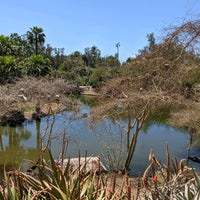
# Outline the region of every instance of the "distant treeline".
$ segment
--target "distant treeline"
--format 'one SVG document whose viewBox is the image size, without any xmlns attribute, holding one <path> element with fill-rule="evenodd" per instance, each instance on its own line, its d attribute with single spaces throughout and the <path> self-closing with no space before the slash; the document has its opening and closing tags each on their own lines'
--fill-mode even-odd
<svg viewBox="0 0 200 200">
<path fill-rule="evenodd" d="M 76 51 L 68 55 L 66 55 L 63 48 L 54 48 L 49 44 L 45 45 L 46 36 L 44 33 L 42 28 L 35 26 L 21 36 L 16 33 L 13 33 L 9 36 L 0 35 L 0 82 L 1 84 L 15 80 L 20 77 L 29 76 L 39 77 L 50 76 L 61 77 L 74 82 L 80 85 L 91 85 L 95 87 L 99 85 L 103 81 L 107 79 L 112 77 L 114 74 L 119 73 L 119 66 L 121 65 L 118 59 L 118 55 L 112 55 L 104 57 L 101 56 L 101 52 L 95 45 L 91 47 L 86 47 L 83 54 L 78 51 Z"/>
</svg>

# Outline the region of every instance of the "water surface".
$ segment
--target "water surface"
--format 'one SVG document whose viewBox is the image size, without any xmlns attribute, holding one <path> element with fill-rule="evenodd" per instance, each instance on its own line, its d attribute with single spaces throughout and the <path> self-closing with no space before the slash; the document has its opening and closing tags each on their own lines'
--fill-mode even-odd
<svg viewBox="0 0 200 200">
<path fill-rule="evenodd" d="M 100 156 L 105 165 L 114 167 L 122 166 L 126 153 L 126 138 L 122 129 L 108 119 L 106 119 L 97 126 L 95 130 L 91 128 L 91 125 L 87 118 L 83 118 L 81 117 L 83 113 L 87 113 L 89 116 L 90 110 L 84 103 L 78 113 L 67 112 L 66 111 L 56 115 L 54 120 L 52 116 L 41 119 L 41 121 L 25 121 L 22 126 L 14 127 L 10 127 L 4 126 L 0 127 L 0 156 L 1 154 L 0 166 L 3 166 L 4 164 L 11 165 L 15 164 L 16 166 L 24 164 L 24 159 L 37 160 L 39 153 L 39 151 L 41 136 L 46 134 L 45 142 L 51 132 L 52 134 L 51 149 L 56 160 L 61 151 L 63 134 L 65 132 L 68 142 L 68 148 L 65 157 L 78 157 L 80 151 L 81 156 L 87 155 L 88 156 Z M 138 138 L 135 152 L 130 167 L 130 174 L 135 176 L 142 175 L 149 163 L 148 157 L 150 150 L 154 152 L 156 156 L 162 163 L 166 163 L 166 144 L 168 144 L 170 153 L 172 159 L 176 157 L 178 161 L 183 158 L 187 158 L 187 150 L 190 140 L 190 135 L 186 130 L 180 129 L 161 123 L 152 123 L 148 128 L 140 132 Z M 193 155 L 198 156 L 200 151 L 198 147 L 194 147 L 190 150 Z M 199 169 L 199 165 L 191 162 L 190 165 L 194 166 Z M 50 132 L 50 127 L 53 122 L 53 128 Z"/>
</svg>

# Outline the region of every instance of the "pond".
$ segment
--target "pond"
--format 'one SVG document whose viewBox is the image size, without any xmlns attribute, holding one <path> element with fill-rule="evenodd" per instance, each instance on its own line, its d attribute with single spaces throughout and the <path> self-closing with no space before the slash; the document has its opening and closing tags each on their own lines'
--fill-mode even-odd
<svg viewBox="0 0 200 200">
<path fill-rule="evenodd" d="M 114 168 L 122 166 L 126 155 L 126 138 L 122 129 L 118 126 L 108 119 L 106 119 L 93 128 L 87 117 L 83 117 L 84 113 L 90 114 L 90 109 L 86 104 L 81 104 L 81 107 L 78 113 L 75 113 L 67 111 L 60 113 L 55 116 L 41 118 L 41 121 L 25 121 L 22 126 L 12 127 L 4 126 L 0 127 L 0 157 L 1 155 L 0 166 L 3 167 L 5 163 L 8 166 L 19 165 L 26 166 L 23 161 L 28 160 L 36 161 L 39 154 L 39 150 L 41 138 L 45 134 L 44 141 L 48 138 L 51 132 L 51 148 L 55 160 L 59 156 L 63 142 L 63 134 L 66 134 L 68 145 L 65 157 L 78 157 L 79 153 L 83 156 L 99 156 L 106 166 Z M 179 160 L 183 158 L 187 159 L 187 148 L 190 142 L 190 135 L 186 130 L 177 128 L 161 123 L 154 122 L 140 132 L 137 141 L 137 143 L 133 158 L 130 167 L 130 175 L 135 176 L 142 175 L 149 163 L 148 157 L 150 150 L 154 152 L 158 160 L 160 160 L 163 164 L 166 163 L 166 144 L 168 144 L 171 158 Z M 191 155 L 199 156 L 200 150 L 198 147 L 198 138 L 193 141 L 194 144 L 191 149 Z M 200 164 L 196 163 L 190 161 L 189 165 L 194 166 L 198 171 L 200 168 Z M 51 125 L 53 125 L 52 132 L 51 129 Z"/>
</svg>

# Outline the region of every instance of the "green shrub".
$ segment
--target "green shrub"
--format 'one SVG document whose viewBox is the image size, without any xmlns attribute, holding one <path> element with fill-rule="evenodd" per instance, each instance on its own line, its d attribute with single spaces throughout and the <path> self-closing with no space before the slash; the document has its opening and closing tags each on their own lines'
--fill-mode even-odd
<svg viewBox="0 0 200 200">
<path fill-rule="evenodd" d="M 21 70 L 14 57 L 12 56 L 0 56 L 0 82 L 3 83 L 6 81 L 12 80 L 14 78 L 20 77 L 21 75 Z"/>
<path fill-rule="evenodd" d="M 29 76 L 39 77 L 41 76 L 45 76 L 49 74 L 50 74 L 51 70 L 50 66 L 50 62 L 49 59 L 45 58 L 41 55 L 33 55 L 25 59 L 20 63 L 22 66 L 25 74 Z"/>
</svg>

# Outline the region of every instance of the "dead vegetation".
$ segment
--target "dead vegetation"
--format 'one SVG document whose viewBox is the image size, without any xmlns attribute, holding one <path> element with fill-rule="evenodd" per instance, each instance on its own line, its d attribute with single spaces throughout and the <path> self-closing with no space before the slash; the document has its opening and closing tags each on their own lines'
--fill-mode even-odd
<svg viewBox="0 0 200 200">
<path fill-rule="evenodd" d="M 118 107 L 118 105 L 125 105 L 129 103 L 131 105 L 136 109 L 136 108 L 140 109 L 142 105 L 149 101 L 150 103 L 150 111 L 153 112 L 157 109 L 164 106 L 169 107 L 171 111 L 170 116 L 171 116 L 168 122 L 169 124 L 180 127 L 185 127 L 189 129 L 194 129 L 196 133 L 200 133 L 200 128 L 199 124 L 200 120 L 199 114 L 200 110 L 200 103 L 199 101 L 200 93 L 197 93 L 188 98 L 182 93 L 182 88 L 181 84 L 177 83 L 178 80 L 174 78 L 175 81 L 170 83 L 174 85 L 169 87 L 169 90 L 164 90 L 157 86 L 154 80 L 148 79 L 149 83 L 145 89 L 140 85 L 143 85 L 145 81 L 140 77 L 130 77 L 124 76 L 113 80 L 109 81 L 106 85 L 102 87 L 100 96 L 99 101 L 99 106 L 93 109 L 92 115 L 94 119 L 101 119 L 108 115 L 112 115 L 111 110 Z M 116 109 L 114 110 L 117 112 L 120 110 Z"/>
<path fill-rule="evenodd" d="M 13 118 L 13 114 L 21 112 L 20 113 L 22 116 L 22 121 L 23 116 L 24 112 L 36 112 L 36 106 L 39 102 L 42 110 L 46 109 L 46 104 L 53 103 L 57 103 L 59 108 L 62 109 L 68 106 L 72 103 L 68 97 L 72 94 L 76 94 L 80 92 L 78 87 L 62 79 L 39 79 L 31 77 L 27 77 L 16 82 L 17 83 L 2 85 L 0 87 L 0 94 L 1 92 L 0 101 L 0 107 L 1 109 L 0 114 L 0 118 L 2 123 L 7 121 Z M 44 109 L 42 108 L 44 104 Z"/>
<path fill-rule="evenodd" d="M 200 133 L 200 119 L 199 115 L 200 109 L 200 91 L 199 87 L 200 83 L 200 64 L 199 53 L 200 25 L 200 20 L 195 20 L 193 21 L 187 22 L 179 26 L 176 26 L 165 29 L 165 35 L 159 44 L 154 44 L 150 50 L 140 54 L 133 59 L 131 59 L 122 66 L 122 75 L 107 82 L 101 87 L 100 102 L 100 106 L 94 110 L 94 113 L 99 113 L 103 116 L 113 108 L 122 103 L 129 102 L 135 106 L 139 103 L 150 101 L 152 111 L 161 105 L 166 105 L 172 109 L 171 118 L 169 121 L 170 124 L 178 126 L 182 126 L 193 129 L 196 133 Z"/>
<path fill-rule="evenodd" d="M 183 159 L 178 162 L 176 159 L 171 159 L 168 147 L 166 144 L 166 164 L 164 165 L 159 161 L 157 159 L 154 153 L 150 152 L 149 156 L 150 164 L 146 169 L 143 175 L 142 180 L 143 185 L 146 190 L 146 199 L 199 199 L 199 185 L 197 182 L 199 181 L 199 177 L 195 170 L 185 165 L 186 160 Z"/>
</svg>

